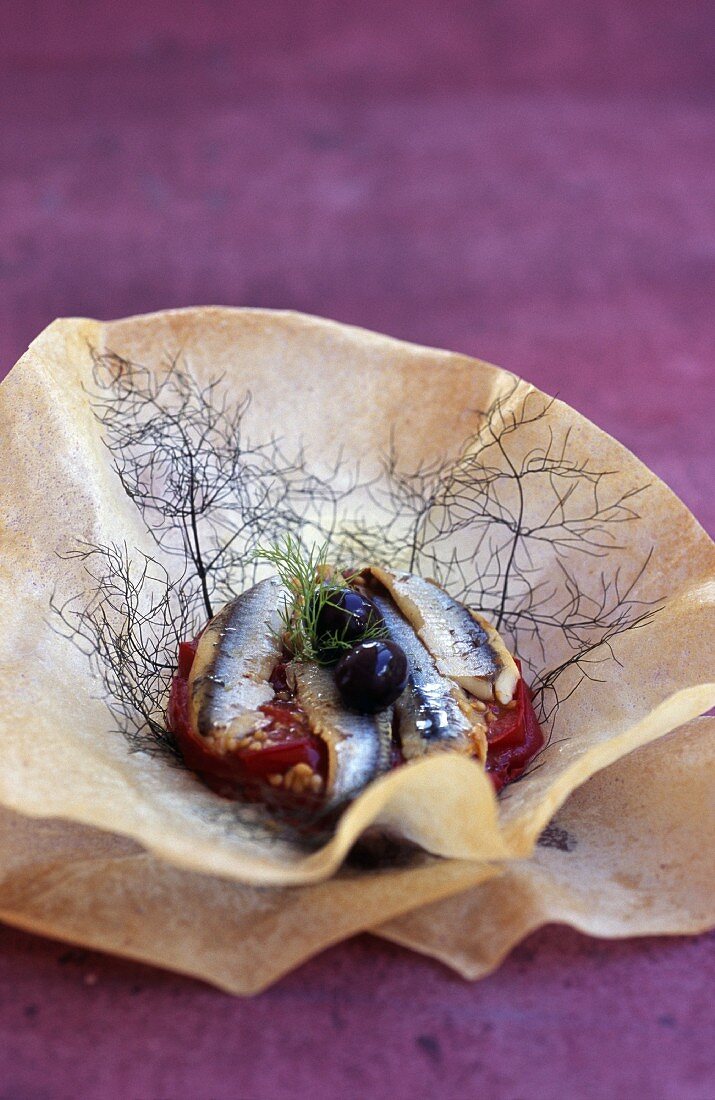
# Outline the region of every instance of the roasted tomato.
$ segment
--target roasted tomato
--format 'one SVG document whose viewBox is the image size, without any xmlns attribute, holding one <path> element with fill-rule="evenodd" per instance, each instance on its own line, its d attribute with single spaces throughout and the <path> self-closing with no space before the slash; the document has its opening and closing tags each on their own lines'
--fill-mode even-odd
<svg viewBox="0 0 715 1100">
<path fill-rule="evenodd" d="M 267 787 L 275 790 L 276 796 L 288 796 L 293 800 L 312 800 L 321 793 L 327 768 L 327 758 L 324 742 L 312 733 L 305 714 L 299 705 L 287 698 L 287 686 L 281 665 L 274 674 L 273 683 L 277 693 L 276 699 L 260 708 L 268 720 L 267 725 L 229 752 L 218 752 L 191 728 L 189 717 L 189 698 L 188 679 L 198 643 L 198 638 L 192 642 L 180 643 L 177 670 L 172 683 L 167 712 L 167 722 L 176 739 L 185 762 L 214 791 L 229 798 L 243 797 L 251 799 L 265 796 Z"/>
<path fill-rule="evenodd" d="M 507 708 L 495 702 L 487 707 L 487 736 L 488 746 L 486 769 L 490 775 L 497 791 L 521 776 L 529 763 L 543 746 L 544 737 L 533 707 L 530 690 L 522 675 L 517 685 L 513 706 Z M 522 666 L 517 662 L 520 673 Z"/>
</svg>

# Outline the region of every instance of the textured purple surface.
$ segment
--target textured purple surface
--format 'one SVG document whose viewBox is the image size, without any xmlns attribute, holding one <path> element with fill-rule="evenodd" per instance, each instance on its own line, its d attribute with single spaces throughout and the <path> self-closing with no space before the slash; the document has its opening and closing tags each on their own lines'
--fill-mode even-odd
<svg viewBox="0 0 715 1100">
<path fill-rule="evenodd" d="M 715 389 L 715 209 L 713 205 L 713 9 L 702 3 L 539 0 L 500 3 L 306 0 L 302 3 L 22 2 L 0 13 L 0 368 L 7 368 L 55 315 L 117 316 L 169 306 L 212 302 L 297 308 L 489 358 L 557 393 L 622 440 L 670 483 L 711 532 L 714 528 L 712 403 Z M 190 981 L 5 930 L 0 933 L 0 1099 L 11 1100 L 75 1097 L 383 1097 L 596 1098 L 630 1096 L 703 1100 L 715 1095 L 711 1006 L 715 964 L 712 939 L 602 943 L 550 928 L 521 946 L 496 975 L 473 987 L 422 958 L 365 938 L 331 950 L 252 1002 L 238 1002 Z"/>
</svg>

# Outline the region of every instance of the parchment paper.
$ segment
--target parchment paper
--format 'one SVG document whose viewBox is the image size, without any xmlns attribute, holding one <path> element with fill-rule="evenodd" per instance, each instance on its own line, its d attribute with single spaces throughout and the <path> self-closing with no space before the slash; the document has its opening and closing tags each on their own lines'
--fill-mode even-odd
<svg viewBox="0 0 715 1100">
<path fill-rule="evenodd" d="M 571 792 L 600 770 L 702 713 L 715 703 L 712 662 L 715 555 L 712 543 L 677 498 L 623 447 L 566 406 L 488 364 L 301 315 L 260 310 L 194 309 L 103 323 L 82 319 L 56 321 L 37 339 L 0 389 L 2 559 L 0 563 L 2 765 L 0 779 L 6 876 L 2 912 L 14 923 L 188 970 L 240 992 L 256 989 L 322 946 L 358 929 L 377 925 L 494 876 L 496 898 L 506 875 L 537 874 L 547 852 L 535 842 Z M 410 518 L 450 462 L 449 494 L 428 508 L 421 572 L 439 575 L 459 597 L 483 583 L 492 615 L 504 611 L 502 629 L 542 690 L 550 741 L 531 772 L 498 800 L 478 765 L 455 757 L 434 757 L 399 770 L 372 785 L 345 813 L 333 838 L 313 852 L 281 834 L 271 838 L 165 758 L 129 741 L 112 714 L 101 669 L 60 629 L 52 608 L 87 592 L 88 576 L 72 547 L 117 545 L 152 555 L 170 574 L 182 564 L 155 541 L 116 473 L 117 456 L 96 411 L 96 367 L 118 358 L 161 380 L 176 364 L 204 390 L 215 383 L 229 408 L 253 396 L 244 418 L 246 433 L 261 446 L 277 434 L 287 463 L 342 489 L 330 533 L 341 549 L 383 541 L 393 565 L 411 565 Z M 424 851 L 399 867 L 337 872 L 358 835 L 374 824 L 408 839 Z M 217 945 L 202 914 L 227 905 L 241 941 L 267 945 L 258 962 L 243 956 L 227 970 L 228 946 Z M 520 494 L 527 555 L 504 589 L 503 553 L 491 538 L 507 532 Z M 680 736 L 659 745 L 664 776 L 659 798 L 675 814 L 686 811 L 685 786 L 676 781 Z M 181 911 L 193 913 L 184 946 L 166 956 L 159 916 L 186 889 Z M 390 923 L 388 934 L 447 957 L 424 932 L 422 910 L 411 925 Z M 618 822 L 625 840 L 653 824 L 634 798 Z M 547 464 L 554 461 L 573 488 L 552 498 Z M 473 490 L 486 467 L 496 473 L 486 498 Z M 676 903 L 668 931 L 692 930 Z M 454 962 L 468 972 L 467 947 L 456 937 Z M 486 525 L 476 512 L 486 500 L 496 517 Z M 195 944 L 195 923 L 208 929 L 203 950 Z M 592 844 L 598 848 L 601 825 L 594 817 Z M 501 590 L 491 582 L 497 561 Z"/>
<path fill-rule="evenodd" d="M 85 827 L 54 821 L 39 821 L 4 811 L 0 815 L 0 918 L 19 927 L 199 977 L 234 994 L 255 994 L 317 951 L 360 931 L 369 931 L 435 957 L 473 980 L 495 969 L 515 943 L 545 922 L 565 923 L 596 936 L 613 938 L 652 934 L 694 934 L 715 924 L 715 870 L 711 856 L 715 834 L 712 796 L 715 761 L 715 718 L 696 720 L 680 731 L 621 760 L 580 787 L 566 802 L 528 861 L 518 862 L 500 874 L 488 865 L 425 856 L 416 864 L 368 872 L 343 867 L 328 883 L 288 888 L 250 887 L 176 869 L 126 840 Z"/>
<path fill-rule="evenodd" d="M 616 938 L 639 935 L 692 934 L 708 930 L 715 922 L 715 864 L 711 855 L 715 841 L 715 808 L 713 796 L 713 769 L 715 765 L 715 718 L 696 719 L 681 730 L 621 760 L 577 789 L 552 821 L 530 860 L 511 865 L 500 878 L 381 926 L 378 934 L 442 960 L 469 979 L 481 978 L 496 968 L 511 948 L 527 934 L 545 923 L 564 923 L 597 937 Z"/>
</svg>

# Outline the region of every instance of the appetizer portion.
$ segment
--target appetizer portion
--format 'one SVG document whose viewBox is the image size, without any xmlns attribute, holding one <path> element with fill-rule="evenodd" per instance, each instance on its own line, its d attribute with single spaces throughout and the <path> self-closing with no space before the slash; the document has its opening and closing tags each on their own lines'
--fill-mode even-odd
<svg viewBox="0 0 715 1100">
<path fill-rule="evenodd" d="M 329 810 L 344 806 L 378 775 L 428 753 L 455 751 L 477 760 L 491 776 L 497 790 L 521 775 L 544 741 L 520 667 L 492 625 L 430 580 L 373 566 L 346 572 L 327 565 L 323 551 L 303 559 L 290 539 L 282 549 L 263 554 L 279 571 L 229 602 L 192 642 L 182 643 L 169 701 L 167 720 L 187 765 L 223 796 Z"/>
</svg>

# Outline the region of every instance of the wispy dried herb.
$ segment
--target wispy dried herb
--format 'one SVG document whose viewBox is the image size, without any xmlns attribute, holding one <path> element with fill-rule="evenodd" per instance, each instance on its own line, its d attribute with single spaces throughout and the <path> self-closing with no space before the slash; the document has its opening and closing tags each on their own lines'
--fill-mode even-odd
<svg viewBox="0 0 715 1100">
<path fill-rule="evenodd" d="M 172 580 L 166 568 L 153 558 L 120 543 L 106 546 L 83 544 L 63 555 L 66 560 L 82 562 L 86 583 L 85 590 L 63 601 L 54 595 L 51 602 L 56 628 L 86 654 L 101 681 L 119 728 L 133 749 L 180 759 L 173 734 L 166 728 L 164 708 L 175 666 L 175 655 L 179 642 L 191 634 L 193 617 L 181 580 Z"/>
<path fill-rule="evenodd" d="M 336 489 L 344 465 L 339 457 L 325 477 L 308 471 L 301 447 L 288 454 L 277 436 L 256 445 L 247 438 L 244 424 L 251 402 L 250 393 L 235 404 L 228 399 L 222 377 L 201 385 L 175 356 L 163 370 L 151 370 L 115 354 L 92 352 L 94 387 L 89 395 L 122 487 L 140 511 L 148 529 L 163 554 L 178 557 L 191 603 L 198 595 L 206 617 L 212 617 L 215 608 L 255 579 L 255 552 L 260 542 L 274 543 L 286 532 L 303 535 L 314 526 L 317 533 L 331 535 L 340 502 L 351 489 Z"/>
</svg>

